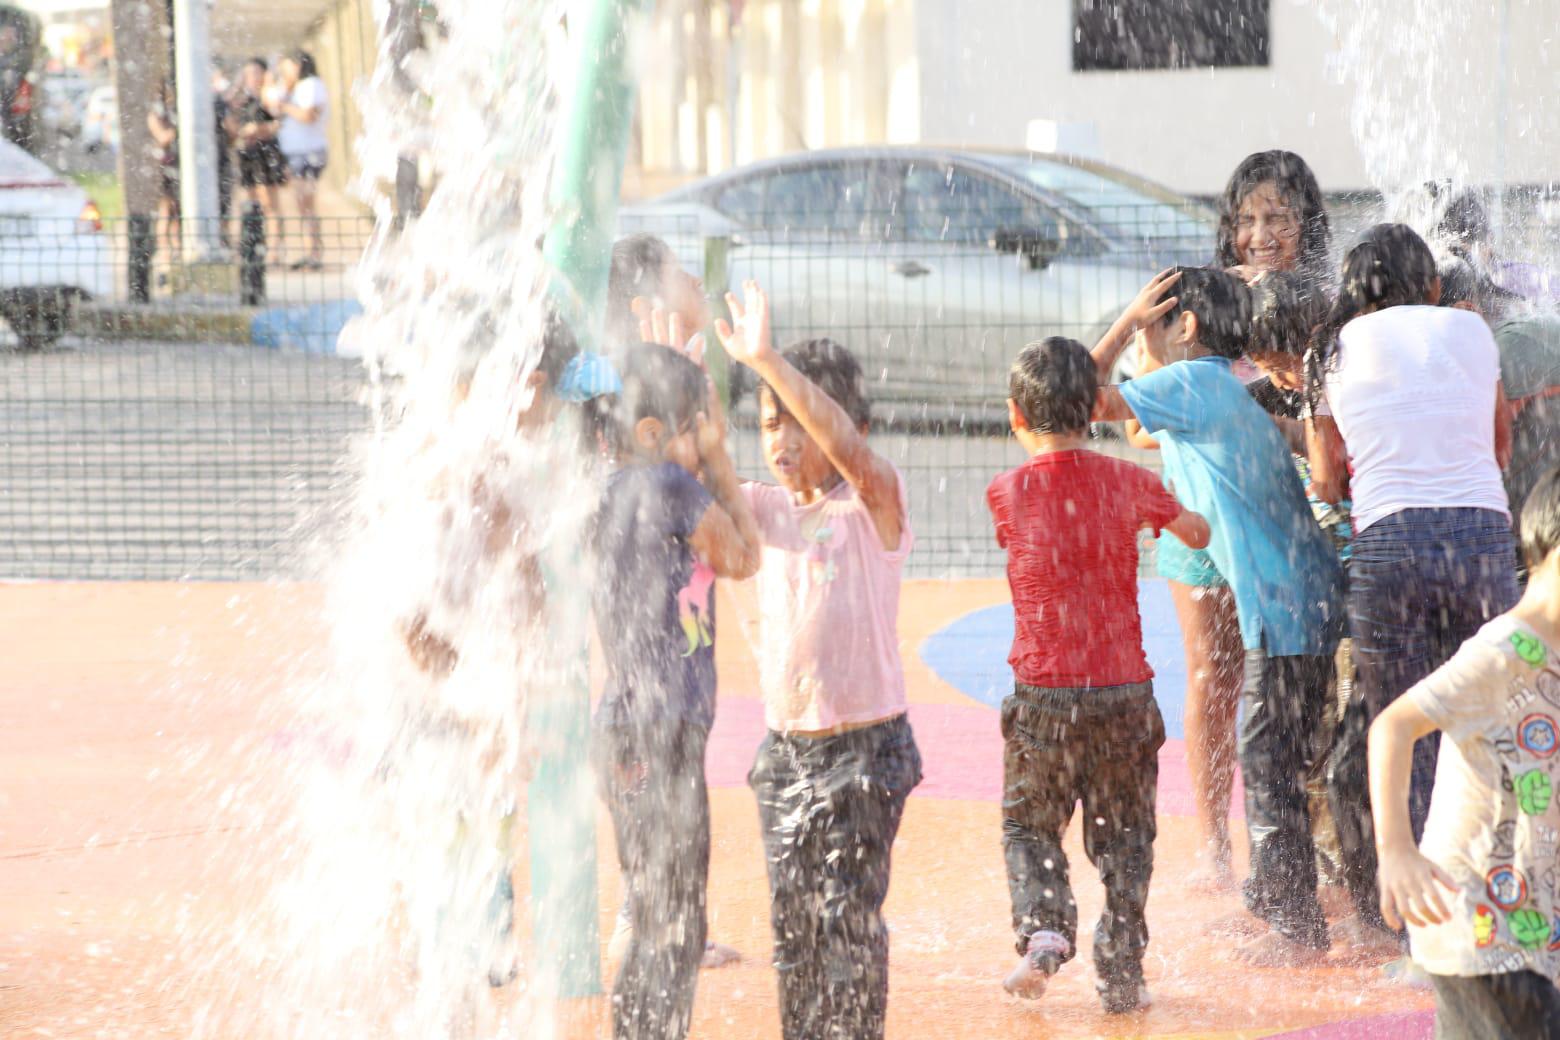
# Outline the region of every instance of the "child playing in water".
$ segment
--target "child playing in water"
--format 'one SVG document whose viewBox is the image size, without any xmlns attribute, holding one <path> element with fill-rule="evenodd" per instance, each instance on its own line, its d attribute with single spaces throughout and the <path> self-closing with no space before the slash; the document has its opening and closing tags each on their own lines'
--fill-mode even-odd
<svg viewBox="0 0 1560 1040">
<path fill-rule="evenodd" d="M 1031 459 L 994 480 L 986 492 L 998 543 L 1006 549 L 1016 625 L 1013 647 L 1014 691 L 1003 703 L 1004 766 L 1003 841 L 1020 962 L 1003 983 L 1008 992 L 1030 999 L 1041 997 L 1051 976 L 1075 954 L 1077 915 L 1061 840 L 1077 802 L 1082 800 L 1086 851 L 1106 887 L 1106 903 L 1095 932 L 1094 954 L 1102 1003 L 1108 1012 L 1126 1012 L 1149 1004 L 1141 966 L 1149 935 L 1144 913 L 1153 860 L 1158 750 L 1165 736 L 1143 647 L 1137 599 L 1137 532 L 1168 532 L 1194 549 L 1208 545 L 1209 527 L 1203 518 L 1184 509 L 1149 470 L 1087 450 L 1088 426 L 1097 391 L 1097 374 L 1088 350 L 1073 340 L 1055 337 L 1025 347 L 1011 369 L 1008 408 L 1011 428 Z"/>
<path fill-rule="evenodd" d="M 712 320 L 703 284 L 682 267 L 668 244 L 651 234 L 639 233 L 623 237 L 614 244 L 609 275 L 605 326 L 608 349 L 617 357 L 642 345 L 662 345 L 684 353 L 696 363 L 703 364 L 704 332 Z M 626 900 L 619 912 L 607 949 L 609 959 L 621 962 L 632 940 L 632 922 Z M 709 939 L 700 965 L 711 970 L 738 963 L 743 959 L 737 949 Z M 713 423 L 724 424 L 724 415 L 713 412 L 707 417 Z"/>
<path fill-rule="evenodd" d="M 1366 805 L 1366 733 L 1374 717 L 1394 699 L 1449 659 L 1461 644 L 1518 599 L 1509 509 L 1501 478 L 1501 459 L 1509 450 L 1509 416 L 1501 387 L 1498 349 L 1487 325 L 1476 314 L 1436 306 L 1441 292 L 1436 263 L 1427 245 L 1407 226 L 1384 224 L 1371 228 L 1347 254 L 1339 299 L 1314 339 L 1310 377 L 1318 412 L 1313 467 L 1336 496 L 1347 461 L 1356 527 L 1348 604 L 1358 681 L 1335 748 L 1334 805 L 1341 826 L 1353 815 L 1361 838 L 1345 844 L 1345 876 L 1355 900 L 1361 949 L 1372 941 L 1384 955 L 1397 946 L 1376 909 L 1375 852 Z M 1429 739 L 1416 750 L 1411 815 L 1416 830 L 1424 825 L 1435 768 L 1435 742 Z"/>
<path fill-rule="evenodd" d="M 1168 584 L 1185 645 L 1187 672 L 1185 724 L 1188 767 L 1202 841 L 1196 869 L 1186 878 L 1188 886 L 1201 891 L 1222 891 L 1233 887 L 1228 816 L 1234 776 L 1236 715 L 1242 684 L 1242 641 L 1234 595 L 1207 552 L 1188 549 L 1174 536 L 1161 536 L 1155 555 L 1155 570 Z M 1330 275 L 1331 232 L 1322 194 L 1313 172 L 1302 157 L 1290 151 L 1269 150 L 1247 155 L 1232 172 L 1218 201 L 1216 263 L 1245 281 L 1299 278 L 1318 284 Z M 1129 423 L 1129 438 L 1139 447 L 1158 447 L 1152 439 L 1138 439 Z M 1248 387 L 1265 407 L 1258 383 Z"/>
<path fill-rule="evenodd" d="M 614 244 L 609 278 L 606 323 L 606 340 L 614 354 L 641 341 L 663 343 L 685 352 L 691 338 L 704 332 L 710 324 L 710 310 L 703 283 L 681 266 L 674 252 L 664 240 L 645 232 L 624 236 Z M 659 335 L 645 336 L 641 325 L 658 309 L 662 312 L 664 324 Z"/>
<path fill-rule="evenodd" d="M 890 854 L 908 795 L 921 779 L 921 761 L 909 723 L 897 625 L 901 572 L 912 544 L 903 479 L 891 463 L 872 449 L 866 436 L 870 414 L 861 368 L 847 349 L 827 339 L 802 342 L 780 354 L 771 343 L 767 298 L 751 280 L 741 301 L 727 294 L 733 322 L 716 324 L 721 343 L 731 357 L 758 373 L 762 448 L 777 485 L 744 484 L 761 532 L 764 552 L 756 583 L 761 611 L 758 655 L 767 729 L 749 779 L 756 794 L 772 896 L 771 914 L 783 1036 L 788 1040 L 842 1037 L 864 1040 L 883 1037 L 888 991 L 888 936 L 881 912 L 889 884 Z"/>
<path fill-rule="evenodd" d="M 1188 507 L 1207 517 L 1212 529 L 1207 550 L 1234 593 L 1246 656 L 1245 711 L 1240 747 L 1252 865 L 1243 895 L 1247 909 L 1273 929 L 1237 950 L 1241 959 L 1258 966 L 1293 966 L 1317 961 L 1329 947 L 1326 922 L 1320 905 L 1303 777 L 1313 750 L 1312 730 L 1323 712 L 1342 620 L 1340 569 L 1335 552 L 1311 516 L 1284 437 L 1231 371 L 1231 363 L 1247 349 L 1252 314 L 1248 287 L 1224 271 L 1179 267 L 1152 280 L 1092 352 L 1099 371 L 1107 374 L 1134 334 L 1140 338 L 1147 372 L 1123 386 L 1101 388 L 1095 418 L 1100 421 L 1138 420 L 1163 448 L 1166 476 Z"/>
<path fill-rule="evenodd" d="M 705 906 L 710 840 L 704 752 L 715 709 L 714 581 L 717 576 L 747 578 L 758 568 L 758 531 L 725 447 L 724 423 L 710 422 L 705 376 L 697 365 L 673 349 L 642 343 L 624 354 L 616 440 L 620 467 L 610 476 L 589 532 L 596 563 L 593 609 L 609 673 L 594 727 L 600 785 L 611 814 L 633 930 L 613 990 L 614 1036 L 678 1038 L 687 1034 L 699 964 L 706 948 Z"/>
<path fill-rule="evenodd" d="M 1437 1037 L 1458 1040 L 1489 1037 L 1560 1038 L 1560 955 L 1556 844 L 1560 831 L 1560 757 L 1555 757 L 1560 711 L 1560 469 L 1538 480 L 1521 513 L 1522 551 L 1530 572 L 1528 589 L 1514 608 L 1485 624 L 1451 659 L 1386 707 L 1369 729 L 1369 776 L 1379 862 L 1380 911 L 1393 928 L 1407 924 L 1413 958 L 1431 974 L 1437 997 Z M 1435 731 L 1444 732 L 1428 820 L 1417 849 L 1407 809 L 1415 742 Z"/>
</svg>

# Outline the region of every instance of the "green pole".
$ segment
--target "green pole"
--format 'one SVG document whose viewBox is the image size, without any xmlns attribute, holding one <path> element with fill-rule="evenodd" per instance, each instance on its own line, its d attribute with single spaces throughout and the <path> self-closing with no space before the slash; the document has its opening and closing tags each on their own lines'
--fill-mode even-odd
<svg viewBox="0 0 1560 1040">
<path fill-rule="evenodd" d="M 561 125 L 561 144 L 551 200 L 555 217 L 545 245 L 545 257 L 564 284 L 554 296 L 584 350 L 596 349 L 600 339 L 613 236 L 635 90 L 628 62 L 634 40 L 640 38 L 652 0 L 589 0 L 572 5 L 569 32 L 577 80 Z M 533 932 L 538 966 L 555 977 L 559 998 L 585 997 L 601 993 L 595 837 L 595 801 L 586 757 L 589 735 L 587 617 L 572 619 L 570 636 L 578 639 L 576 678 L 556 696 L 532 705 L 531 722 L 544 737 L 528 795 Z"/>
</svg>

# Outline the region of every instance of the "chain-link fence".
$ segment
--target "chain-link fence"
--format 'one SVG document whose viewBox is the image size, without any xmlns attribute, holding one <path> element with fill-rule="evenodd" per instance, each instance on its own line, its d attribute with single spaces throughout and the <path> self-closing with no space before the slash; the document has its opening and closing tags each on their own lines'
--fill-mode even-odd
<svg viewBox="0 0 1560 1040">
<path fill-rule="evenodd" d="M 252 578 L 294 574 L 304 521 L 319 514 L 342 484 L 340 463 L 348 437 L 366 428 L 360 365 L 335 353 L 337 332 L 353 312 L 352 270 L 371 229 L 367 221 L 325 221 L 315 266 L 309 227 L 252 219 L 227 226 L 227 253 L 188 264 L 170 253 L 174 228 L 121 225 L 13 228 L 0 236 L 0 287 L 11 286 L 22 269 L 54 268 L 34 281 L 42 301 L 16 318 L 17 341 L 0 355 L 0 480 L 4 487 L 0 577 L 93 579 Z M 781 231 L 705 237 L 676 217 L 656 228 L 714 292 L 754 277 L 771 293 L 778 343 L 825 335 L 852 348 L 864 366 L 874 410 L 873 439 L 905 474 L 917 544 L 910 573 L 925 576 L 995 574 L 1003 561 L 990 537 L 983 492 L 992 475 L 1022 459 L 1006 430 L 1004 402 L 1007 366 L 1025 341 L 1056 333 L 1092 341 L 1157 268 L 1211 253 L 1211 226 L 1195 212 L 1116 210 L 1044 225 L 1036 212 L 987 207 L 940 215 L 896 206 L 830 225 L 811 206 L 756 222 Z M 735 444 L 743 472 L 764 478 L 751 382 L 738 375 Z M 45 312 L 70 303 L 70 317 Z"/>
<path fill-rule="evenodd" d="M 373 223 L 360 218 L 325 218 L 316 227 L 300 220 L 235 219 L 201 237 L 215 248 L 198 257 L 177 226 L 161 221 L 97 221 L 94 216 L 0 215 L 0 315 L 8 325 L 0 354 L 0 578 L 106 579 L 259 578 L 293 573 L 302 525 L 330 500 L 348 436 L 365 428 L 361 364 L 335 354 L 338 332 L 356 310 L 352 278 Z"/>
</svg>

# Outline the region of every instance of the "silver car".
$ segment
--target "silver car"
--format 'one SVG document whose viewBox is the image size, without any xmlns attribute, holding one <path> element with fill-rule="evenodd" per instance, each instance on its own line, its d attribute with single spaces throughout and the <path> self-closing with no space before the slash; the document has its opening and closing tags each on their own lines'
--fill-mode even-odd
<svg viewBox="0 0 1560 1040">
<path fill-rule="evenodd" d="M 1153 273 L 1172 263 L 1201 264 L 1213 258 L 1214 216 L 1201 204 L 1104 164 L 1066 157 L 923 147 L 878 147 L 808 152 L 766 161 L 701 180 L 620 212 L 621 232 L 649 231 L 666 239 L 688 267 L 734 286 L 754 277 L 770 292 L 777 343 L 827 335 L 852 348 L 863 361 L 879 411 L 908 422 L 1001 422 L 1007 366 L 1024 343 L 1049 335 L 1068 335 L 1092 345 Z"/>
</svg>

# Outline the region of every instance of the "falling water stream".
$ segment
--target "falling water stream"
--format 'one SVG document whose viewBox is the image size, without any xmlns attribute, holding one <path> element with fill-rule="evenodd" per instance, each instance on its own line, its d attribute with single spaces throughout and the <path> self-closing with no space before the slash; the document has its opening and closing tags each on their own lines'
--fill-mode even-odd
<svg viewBox="0 0 1560 1040">
<path fill-rule="evenodd" d="M 317 737 L 294 754 L 257 749 L 256 780 L 242 793 L 271 835 L 241 870 L 253 902 L 230 930 L 190 937 L 208 954 L 202 1036 L 335 1040 L 553 1035 L 545 966 L 524 963 L 503 892 L 525 816 L 524 779 L 542 738 L 524 725 L 528 698 L 573 683 L 584 638 L 584 589 L 548 581 L 546 609 L 539 609 L 527 569 L 563 570 L 595 491 L 577 443 L 547 424 L 527 425 L 537 406 L 525 379 L 537 364 L 549 274 L 538 244 L 551 223 L 548 201 L 559 103 L 571 86 L 561 0 L 439 0 L 440 26 L 396 76 L 387 52 L 358 98 L 365 128 L 358 146 L 368 190 L 391 179 L 400 156 L 421 155 L 436 183 L 423 215 L 396 233 L 381 195 L 378 231 L 361 266 L 358 290 L 365 312 L 343 335 L 367 363 L 374 428 L 354 450 L 355 491 L 322 555 L 331 664 L 320 673 L 291 675 L 284 724 Z M 1481 117 L 1487 82 L 1463 112 L 1437 109 L 1436 77 L 1461 75 L 1452 59 L 1468 13 L 1455 3 L 1402 32 L 1385 25 L 1372 3 L 1326 0 L 1320 12 L 1339 38 L 1338 71 L 1358 86 L 1351 122 L 1372 179 L 1388 193 L 1430 176 L 1466 180 L 1469 125 Z M 420 672 L 403 645 L 405 626 L 416 617 L 460 649 L 447 679 Z M 911 927 L 894 937 L 906 949 L 947 947 L 947 937 Z M 262 990 L 260 999 L 232 1000 L 239 987 Z M 500 989 L 488 983 L 513 969 L 519 977 Z"/>
</svg>

